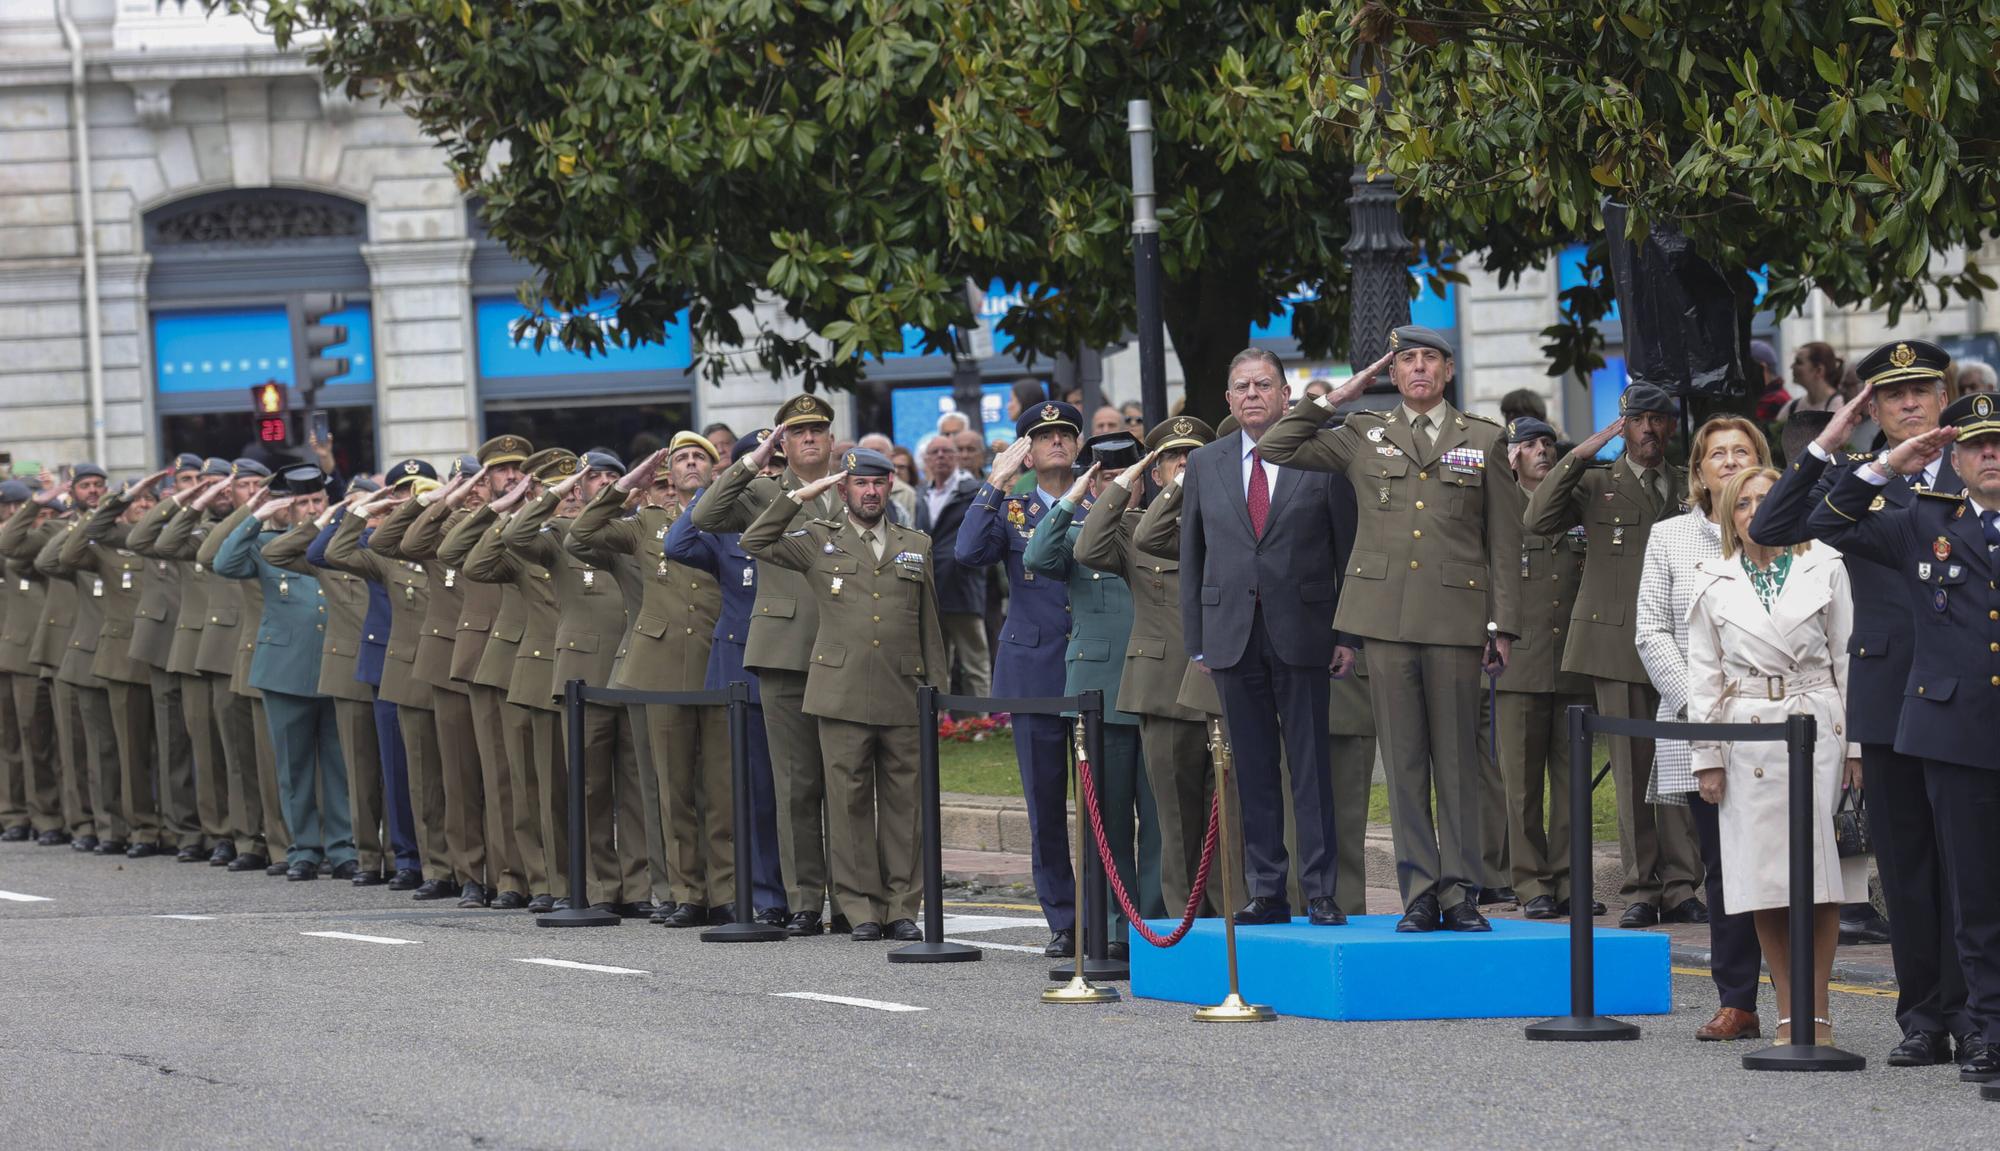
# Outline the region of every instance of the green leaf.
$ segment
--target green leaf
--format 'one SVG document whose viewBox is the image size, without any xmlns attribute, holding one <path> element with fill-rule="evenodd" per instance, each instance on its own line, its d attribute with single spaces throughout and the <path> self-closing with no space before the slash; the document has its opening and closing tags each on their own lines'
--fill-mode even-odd
<svg viewBox="0 0 2000 1151">
<path fill-rule="evenodd" d="M 1821 47 L 1813 46 L 1812 56 L 1815 69 L 1821 78 L 1830 86 L 1839 87 L 1845 84 L 1845 71 L 1839 63 Z"/>
</svg>

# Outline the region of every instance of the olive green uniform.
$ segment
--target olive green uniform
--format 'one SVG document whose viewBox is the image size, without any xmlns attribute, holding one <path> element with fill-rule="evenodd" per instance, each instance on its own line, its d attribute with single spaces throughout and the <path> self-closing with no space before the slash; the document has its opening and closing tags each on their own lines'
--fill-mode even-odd
<svg viewBox="0 0 2000 1151">
<path fill-rule="evenodd" d="M 96 574 L 78 574 L 59 566 L 59 547 L 82 520 L 76 512 L 48 524 L 49 531 L 34 559 L 36 568 L 51 579 L 74 587 L 74 612 L 67 633 L 61 635 L 62 653 L 57 673 L 59 719 L 63 717 L 62 686 L 69 688 L 73 749 L 78 753 L 65 770 L 65 788 L 75 788 L 78 808 L 91 813 L 99 843 L 126 843 L 129 832 L 119 793 L 119 762 L 108 683 L 92 671 L 103 621 L 103 588 Z"/>
<path fill-rule="evenodd" d="M 157 554 L 157 542 L 178 509 L 178 504 L 163 497 L 133 524 L 125 544 L 147 562 L 148 572 L 144 593 L 135 618 L 131 651 L 151 665 L 155 736 L 162 741 L 160 806 L 163 829 L 183 849 L 205 850 L 225 837 L 217 809 L 203 803 L 201 774 L 215 770 L 213 725 L 205 709 L 196 728 L 187 691 L 192 671 L 193 646 L 183 641 L 189 601 L 198 622 L 206 606 L 191 588 L 187 562 Z"/>
<path fill-rule="evenodd" d="M 27 561 L 7 559 L 4 574 L 10 600 L 4 627 L 0 632 L 0 670 L 8 681 L 6 695 L 17 741 L 23 804 L 33 831 L 67 833 L 61 802 L 61 770 L 55 754 L 56 722 L 49 670 L 35 662 L 35 640 L 44 618 L 49 593 L 48 580 Z M 0 527 L 0 556 L 8 555 L 8 532 L 24 538 L 37 510 L 33 503 L 23 504 L 22 528 Z"/>
<path fill-rule="evenodd" d="M 204 624 L 176 646 L 181 655 L 192 645 L 192 665 L 203 684 L 184 683 L 185 698 L 190 702 L 190 725 L 207 704 L 219 770 L 210 773 L 206 784 L 197 776 L 197 802 L 212 804 L 236 852 L 265 854 L 263 811 L 256 761 L 256 727 L 250 698 L 234 690 L 231 680 L 243 613 L 242 584 L 213 573 L 212 556 L 227 532 L 228 517 L 216 517 L 204 510 L 184 507 L 173 515 L 153 547 L 156 554 L 187 561 L 187 587 L 205 608 Z M 201 558 L 205 547 L 210 558 Z"/>
</svg>

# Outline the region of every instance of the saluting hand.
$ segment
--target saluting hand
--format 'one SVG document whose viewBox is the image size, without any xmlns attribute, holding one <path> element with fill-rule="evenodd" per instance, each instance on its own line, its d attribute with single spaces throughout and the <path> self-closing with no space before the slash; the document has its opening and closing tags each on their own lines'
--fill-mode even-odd
<svg viewBox="0 0 2000 1151">
<path fill-rule="evenodd" d="M 524 499 L 533 481 L 530 477 L 523 476 L 502 495 L 493 501 L 490 505 L 496 513 L 510 510 Z"/>
<path fill-rule="evenodd" d="M 1161 453 L 1161 449 L 1154 449 L 1137 462 L 1123 470 L 1115 480 L 1120 486 L 1132 491 L 1139 478 L 1155 461 Z"/>
<path fill-rule="evenodd" d="M 1614 439 L 1623 434 L 1625 420 L 1623 416 L 1619 416 L 1610 423 L 1593 434 L 1574 448 L 1572 453 L 1588 458 L 1594 457 Z"/>
<path fill-rule="evenodd" d="M 845 470 L 831 473 L 801 487 L 794 494 L 801 503 L 808 502 L 846 478 L 847 474 Z"/>
<path fill-rule="evenodd" d="M 267 522 L 280 511 L 289 508 L 298 497 L 287 495 L 264 500 L 255 506 L 251 513 L 252 517 L 260 523 Z"/>
<path fill-rule="evenodd" d="M 1357 399 L 1392 361 L 1396 353 L 1392 349 L 1324 396 L 1325 405 L 1336 408 Z"/>
<path fill-rule="evenodd" d="M 173 468 L 163 468 L 141 478 L 128 489 L 128 494 L 135 496 L 140 493 L 149 490 L 173 473 Z"/>
<path fill-rule="evenodd" d="M 461 506 L 476 486 L 484 481 L 486 473 L 483 466 L 478 472 L 461 475 L 453 486 L 447 488 L 441 498 L 448 508 L 456 509 Z"/>
<path fill-rule="evenodd" d="M 1062 497 L 1073 505 L 1077 504 L 1089 489 L 1092 482 L 1099 472 L 1101 465 L 1094 462 L 1085 472 L 1078 476 Z"/>
<path fill-rule="evenodd" d="M 584 468 L 580 467 L 553 485 L 548 486 L 545 490 L 545 494 L 552 495 L 559 500 L 570 492 L 582 479 L 585 473 Z"/>
<path fill-rule="evenodd" d="M 1907 476 L 1919 473 L 1942 454 L 1957 439 L 1958 429 L 1950 425 L 1945 425 L 1906 440 L 1891 451 L 1886 458 L 1875 463 L 1878 473 Z"/>
<path fill-rule="evenodd" d="M 786 430 L 778 428 L 756 446 L 747 458 L 753 471 L 762 471 L 771 461 L 776 453 L 783 445 Z"/>
<path fill-rule="evenodd" d="M 613 486 L 621 492 L 629 494 L 650 483 L 649 477 L 656 475 L 668 458 L 669 447 L 661 447 L 650 454 L 616 480 Z"/>
<path fill-rule="evenodd" d="M 1840 407 L 1814 442 L 1830 457 L 1845 449 L 1855 431 L 1866 417 L 1867 405 L 1872 396 L 1873 384 L 1869 384 L 1860 389 L 1855 396 Z"/>
<path fill-rule="evenodd" d="M 1004 493 L 1019 475 L 1032 447 L 1031 437 L 1023 437 L 1013 441 L 996 456 L 987 482 Z"/>
</svg>

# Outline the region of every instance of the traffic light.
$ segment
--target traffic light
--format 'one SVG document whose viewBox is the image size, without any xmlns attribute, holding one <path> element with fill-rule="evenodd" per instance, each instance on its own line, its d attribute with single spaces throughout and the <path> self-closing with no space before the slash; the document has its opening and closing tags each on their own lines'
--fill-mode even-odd
<svg viewBox="0 0 2000 1151">
<path fill-rule="evenodd" d="M 274 380 L 252 386 L 253 408 L 257 426 L 258 440 L 263 443 L 284 444 L 290 441 L 288 387 Z"/>
<path fill-rule="evenodd" d="M 330 348 L 346 343 L 349 333 L 344 325 L 324 323 L 325 317 L 345 309 L 345 297 L 337 293 L 304 293 L 294 298 L 300 345 L 300 373 L 297 381 L 309 409 L 319 388 L 335 378 L 348 374 L 350 363 L 345 357 L 328 357 L 323 354 Z"/>
</svg>

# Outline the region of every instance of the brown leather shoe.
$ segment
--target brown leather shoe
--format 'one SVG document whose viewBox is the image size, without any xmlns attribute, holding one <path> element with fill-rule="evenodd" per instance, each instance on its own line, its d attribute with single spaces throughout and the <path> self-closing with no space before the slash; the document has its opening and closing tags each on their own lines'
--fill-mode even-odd
<svg viewBox="0 0 2000 1151">
<path fill-rule="evenodd" d="M 1722 1006 L 1708 1022 L 1697 1030 L 1696 1039 L 1703 1041 L 1726 1041 L 1761 1038 L 1761 1029 L 1758 1017 L 1755 1013 Z"/>
</svg>

